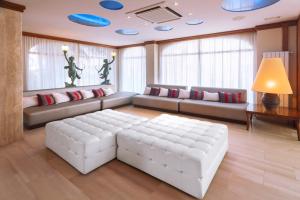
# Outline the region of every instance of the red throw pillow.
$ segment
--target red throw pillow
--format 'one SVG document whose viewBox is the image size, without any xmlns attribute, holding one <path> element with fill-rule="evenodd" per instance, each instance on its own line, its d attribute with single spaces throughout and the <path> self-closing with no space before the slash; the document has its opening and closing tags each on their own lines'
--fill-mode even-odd
<svg viewBox="0 0 300 200">
<path fill-rule="evenodd" d="M 190 95 L 190 99 L 197 100 L 202 100 L 204 95 L 204 93 L 200 91 L 196 90 L 191 90 Z"/>
<path fill-rule="evenodd" d="M 242 93 L 231 93 L 223 92 L 219 92 L 219 96 L 220 102 L 225 103 L 243 103 L 242 98 Z"/>
<path fill-rule="evenodd" d="M 97 97 L 101 97 L 105 96 L 105 94 L 102 88 L 98 88 L 100 89 L 94 89 L 92 90 L 96 98 Z"/>
<path fill-rule="evenodd" d="M 159 96 L 160 90 L 160 88 L 151 88 L 150 93 L 149 95 L 152 96 Z"/>
<path fill-rule="evenodd" d="M 81 93 L 79 92 L 81 91 L 74 91 L 72 92 L 67 92 L 67 95 L 70 97 L 71 101 L 78 101 L 83 99 L 83 97 Z"/>
<path fill-rule="evenodd" d="M 54 96 L 51 94 L 41 95 L 43 94 L 37 94 L 38 100 L 39 107 L 40 106 L 45 106 L 52 105 L 56 103 L 55 100 Z"/>
<path fill-rule="evenodd" d="M 179 94 L 179 90 L 177 89 L 169 89 L 168 92 L 168 97 L 171 98 L 178 98 Z"/>
</svg>

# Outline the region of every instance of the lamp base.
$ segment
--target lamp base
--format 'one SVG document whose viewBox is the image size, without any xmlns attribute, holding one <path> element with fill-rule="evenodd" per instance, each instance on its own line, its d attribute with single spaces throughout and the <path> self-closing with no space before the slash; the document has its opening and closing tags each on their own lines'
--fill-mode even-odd
<svg viewBox="0 0 300 200">
<path fill-rule="evenodd" d="M 262 102 L 266 109 L 273 109 L 278 107 L 280 103 L 280 99 L 278 95 L 277 94 L 265 93 L 262 98 Z"/>
</svg>

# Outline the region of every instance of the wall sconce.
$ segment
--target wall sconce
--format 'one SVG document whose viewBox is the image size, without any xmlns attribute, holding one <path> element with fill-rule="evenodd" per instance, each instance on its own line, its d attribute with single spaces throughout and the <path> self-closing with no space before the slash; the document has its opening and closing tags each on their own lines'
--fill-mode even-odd
<svg viewBox="0 0 300 200">
<path fill-rule="evenodd" d="M 116 57 L 116 52 L 112 52 L 111 56 L 112 54 L 112 57 Z"/>
</svg>

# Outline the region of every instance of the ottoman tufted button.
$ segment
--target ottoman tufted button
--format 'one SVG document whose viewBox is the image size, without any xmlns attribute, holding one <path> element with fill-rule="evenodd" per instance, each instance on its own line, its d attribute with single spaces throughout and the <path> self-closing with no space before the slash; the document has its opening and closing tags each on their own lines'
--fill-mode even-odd
<svg viewBox="0 0 300 200">
<path fill-rule="evenodd" d="M 167 164 L 163 164 L 164 167 L 166 168 L 168 165 Z"/>
<path fill-rule="evenodd" d="M 149 157 L 149 161 L 152 161 L 154 159 L 150 158 Z"/>
</svg>

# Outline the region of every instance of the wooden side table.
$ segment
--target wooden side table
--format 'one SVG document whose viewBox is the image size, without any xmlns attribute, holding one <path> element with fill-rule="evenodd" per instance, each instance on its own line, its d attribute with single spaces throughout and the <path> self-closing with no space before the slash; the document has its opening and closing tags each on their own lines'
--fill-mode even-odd
<svg viewBox="0 0 300 200">
<path fill-rule="evenodd" d="M 286 119 L 288 120 L 292 120 L 296 122 L 297 133 L 298 137 L 298 141 L 300 141 L 300 112 L 295 109 L 291 109 L 283 107 L 279 107 L 275 109 L 271 110 L 267 110 L 263 105 L 251 104 L 249 104 L 246 111 L 247 119 L 247 129 L 248 131 L 251 125 L 252 127 L 252 121 L 253 115 L 258 115 L 276 118 Z"/>
</svg>

